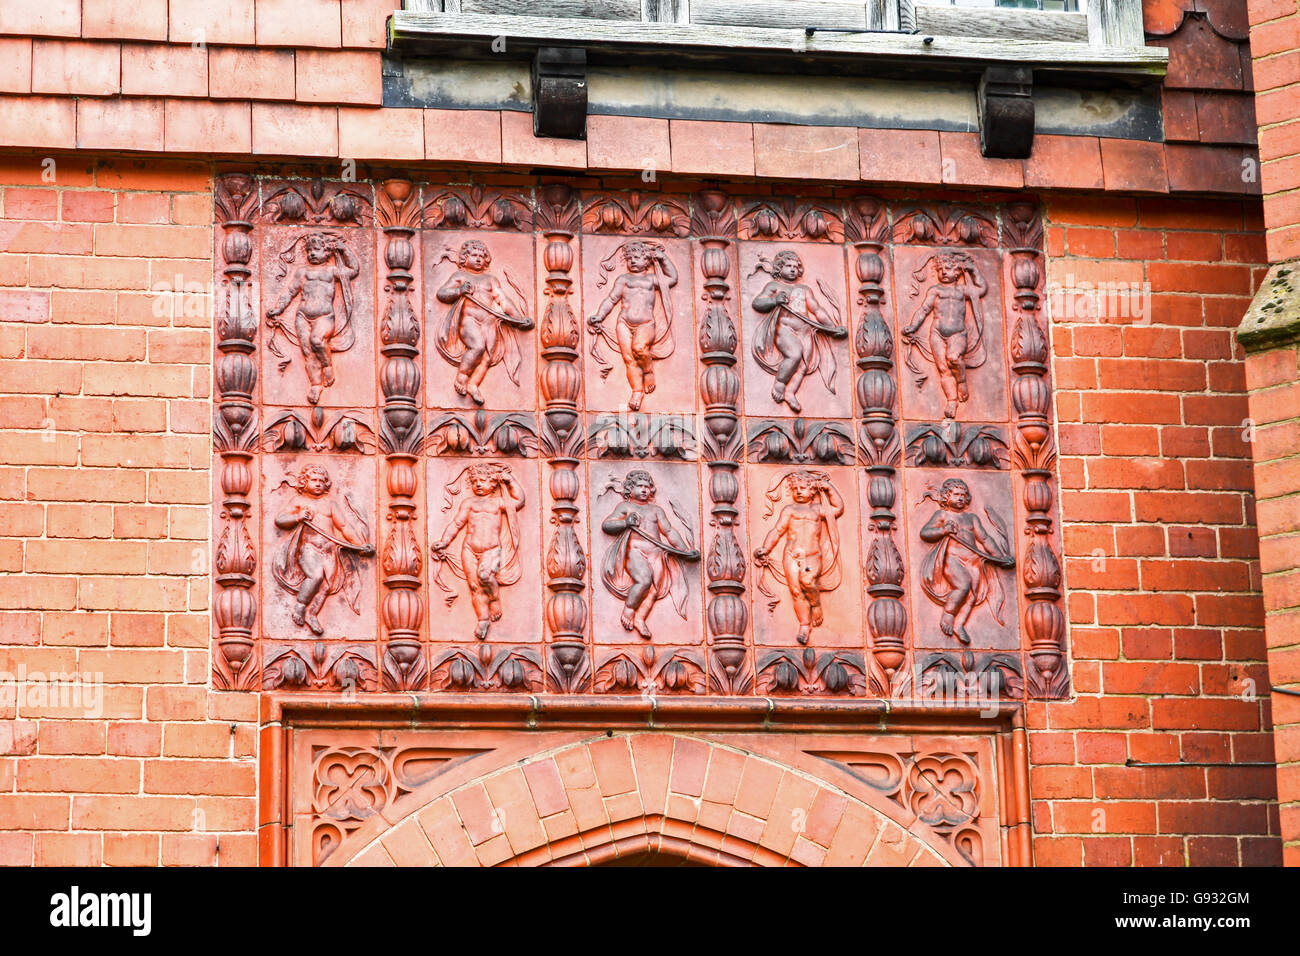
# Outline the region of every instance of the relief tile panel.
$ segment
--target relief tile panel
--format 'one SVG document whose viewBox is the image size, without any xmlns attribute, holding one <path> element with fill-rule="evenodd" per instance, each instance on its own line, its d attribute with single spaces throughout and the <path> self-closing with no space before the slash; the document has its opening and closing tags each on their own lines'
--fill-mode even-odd
<svg viewBox="0 0 1300 956">
<path fill-rule="evenodd" d="M 722 190 L 591 192 L 515 179 L 510 185 L 272 179 L 232 173 L 218 180 L 214 542 L 215 684 L 230 689 L 867 697 L 965 702 L 972 698 L 1069 695 L 1047 327 L 1041 313 L 1044 232 L 1037 206 L 974 207 L 871 196 L 751 197 Z"/>
</svg>

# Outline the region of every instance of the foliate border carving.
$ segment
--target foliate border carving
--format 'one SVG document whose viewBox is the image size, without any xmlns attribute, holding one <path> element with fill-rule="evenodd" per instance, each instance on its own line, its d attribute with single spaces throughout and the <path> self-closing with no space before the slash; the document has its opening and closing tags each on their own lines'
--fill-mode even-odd
<svg viewBox="0 0 1300 956">
<path fill-rule="evenodd" d="M 423 547 L 415 530 L 418 510 L 416 500 L 422 469 L 418 466 L 424 438 L 419 409 L 422 379 L 419 359 L 420 312 L 411 300 L 411 286 L 418 271 L 416 245 L 413 240 L 419 220 L 418 195 L 411 181 L 392 179 L 381 184 L 378 222 L 383 231 L 386 305 L 379 328 L 380 352 L 384 356 L 380 377 L 383 400 L 380 446 L 384 454 L 389 530 L 379 554 L 384 593 L 381 611 L 385 640 L 382 663 L 382 679 L 385 690 L 416 691 L 424 687 L 429 667 L 420 634 L 424 612 L 421 583 Z"/>
<path fill-rule="evenodd" d="M 586 599 L 587 558 L 577 528 L 580 510 L 577 503 L 581 487 L 579 468 L 585 441 L 578 405 L 581 383 L 582 326 L 568 302 L 573 283 L 575 233 L 566 227 L 580 224 L 577 197 L 567 187 L 553 186 L 543 189 L 539 220 L 545 242 L 542 257 L 545 274 L 546 309 L 541 323 L 539 343 L 544 364 L 540 382 L 543 413 L 540 442 L 550 472 L 549 489 L 554 530 L 545 552 L 544 567 L 548 595 L 545 614 L 548 643 L 547 690 L 575 694 L 590 687 L 592 669 L 587 640 L 588 609 Z"/>
<path fill-rule="evenodd" d="M 248 529 L 251 518 L 259 435 L 255 411 L 258 374 L 255 353 L 259 318 L 254 297 L 253 267 L 255 251 L 252 230 L 260 209 L 258 184 L 250 175 L 234 174 L 217 178 L 214 201 L 221 240 L 218 252 L 219 274 L 216 299 L 216 342 L 215 377 L 217 397 L 213 434 L 221 501 L 214 541 L 216 650 L 212 657 L 214 687 L 226 690 L 253 690 L 261 685 L 254 639 L 258 604 L 256 589 L 257 555 Z"/>
<path fill-rule="evenodd" d="M 1027 667 L 1026 682 L 1030 697 L 1059 698 L 1069 694 L 1069 676 L 1064 650 L 1065 619 L 1062 607 L 1062 571 L 1053 536 L 1053 480 L 1057 454 L 1051 424 L 1052 389 L 1048 377 L 1050 346 L 1039 316 L 1043 276 L 1043 226 L 1036 206 L 1022 202 L 1008 205 L 1004 228 L 1010 251 L 1014 302 L 1008 312 L 1017 316 L 1008 341 L 1013 375 L 1012 398 L 1018 432 L 1014 456 L 1023 480 L 1022 494 L 1031 542 L 1021 563 L 1021 581 L 1028 604 L 1023 615 L 1031 665 Z"/>
</svg>

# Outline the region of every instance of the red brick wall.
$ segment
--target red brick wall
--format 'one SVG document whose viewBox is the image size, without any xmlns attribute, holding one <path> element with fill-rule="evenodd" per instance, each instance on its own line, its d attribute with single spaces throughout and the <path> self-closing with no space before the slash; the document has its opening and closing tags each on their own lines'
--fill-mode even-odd
<svg viewBox="0 0 1300 956">
<path fill-rule="evenodd" d="M 1259 203 L 1123 197 L 1122 193 L 1250 192 L 1246 52 L 1231 2 L 1145 0 L 1148 33 L 1172 50 L 1165 102 L 1168 145 L 1042 135 L 1027 162 L 980 159 L 974 134 L 593 117 L 586 143 L 533 140 L 527 114 L 379 109 L 380 47 L 393 0 L 48 0 L 0 4 L 0 148 L 44 151 L 0 161 L 0 672 L 65 670 L 103 674 L 103 713 L 67 713 L 21 699 L 1 706 L 0 863 L 253 862 L 256 696 L 208 692 L 209 316 L 156 308 L 155 285 L 211 281 L 211 158 L 277 156 L 640 169 L 649 155 L 659 173 L 903 182 L 930 186 L 1092 190 L 1086 198 L 1049 198 L 1051 281 L 1150 283 L 1155 314 L 1149 325 L 1056 315 L 1054 329 L 1075 703 L 1030 706 L 1033 809 L 1040 863 L 1274 863 L 1279 853 L 1271 767 L 1125 767 L 1126 762 L 1265 763 L 1273 758 L 1265 692 L 1263 621 L 1248 450 L 1242 439 L 1247 409 L 1242 364 L 1230 338 L 1265 261 Z M 1297 0 L 1250 0 L 1272 259 L 1294 254 L 1300 242 L 1300 130 L 1295 129 Z M 1296 606 L 1283 487 L 1262 481 L 1266 585 L 1279 582 L 1277 609 Z M 1269 359 L 1251 383 L 1293 395 Z M 1283 744 L 1284 777 L 1298 793 L 1295 746 Z M 51 150 L 86 150 L 55 156 L 54 180 L 43 179 L 41 160 Z M 117 150 L 153 154 L 144 161 L 95 159 Z M 160 162 L 162 152 L 201 157 L 191 165 Z M 1260 473 L 1290 480 L 1296 472 L 1284 462 Z M 1293 434 L 1282 421 L 1257 446 Z M 1300 720 L 1282 697 L 1279 717 Z"/>
<path fill-rule="evenodd" d="M 210 318 L 203 309 L 150 292 L 183 281 L 206 289 L 211 276 L 211 173 L 205 166 L 59 159 L 49 182 L 37 158 L 0 157 L 0 490 L 0 670 L 7 677 L 24 669 L 32 684 L 0 684 L 0 864 L 254 864 L 256 697 L 209 693 L 208 634 L 210 491 Z M 44 692 L 40 674 L 71 673 L 94 684 L 64 683 L 62 696 Z"/>
<path fill-rule="evenodd" d="M 1297 351 L 1294 327 L 1291 343 L 1277 338 L 1247 360 L 1251 415 L 1258 424 L 1257 439 L 1253 447 L 1259 508 L 1259 528 L 1270 667 L 1273 684 L 1294 691 L 1300 678 L 1296 655 L 1300 646 L 1300 549 L 1297 545 L 1300 516 L 1300 426 L 1300 388 L 1297 384 Z M 1259 122 L 1265 221 L 1268 227 L 1268 258 L 1274 264 L 1300 257 L 1300 4 L 1295 0 L 1251 0 L 1249 6 Z M 1274 696 L 1281 828 L 1287 864 L 1300 866 L 1300 699 L 1280 692 Z"/>
<path fill-rule="evenodd" d="M 38 159 L 13 157 L 0 164 L 0 422 L 7 431 L 0 464 L 2 667 L 103 673 L 104 714 L 86 717 L 18 703 L 0 767 L 0 859 L 14 863 L 128 862 L 245 863 L 255 860 L 255 695 L 208 692 L 209 316 L 150 292 L 160 284 L 210 281 L 211 170 L 200 165 L 59 160 L 53 182 L 43 182 Z M 1049 198 L 1049 284 L 1150 283 L 1151 322 L 1094 318 L 1064 296 L 1052 300 L 1075 703 L 1031 705 L 1031 783 L 1038 862 L 1072 864 L 1276 863 L 1278 850 L 1273 771 L 1268 767 L 1126 768 L 1125 761 L 1243 763 L 1272 760 L 1266 697 L 1267 687 L 1251 490 L 1244 370 L 1231 335 L 1261 271 L 1263 237 L 1255 204 L 1198 200 Z"/>
<path fill-rule="evenodd" d="M 1256 426 L 1254 445 L 1255 481 L 1259 515 L 1260 557 L 1267 624 L 1268 660 L 1272 684 L 1294 690 L 1300 682 L 1300 497 L 1296 496 L 1300 488 L 1300 349 L 1294 344 L 1248 356 L 1246 364 L 1251 416 Z M 1280 692 L 1274 696 L 1275 742 L 1283 851 L 1288 865 L 1300 865 L 1300 698 Z"/>
<path fill-rule="evenodd" d="M 1249 0 L 1250 35 L 1256 98 L 1262 190 L 1265 196 L 1265 219 L 1268 231 L 1268 258 L 1272 263 L 1300 256 L 1300 2 L 1296 0 Z"/>
<path fill-rule="evenodd" d="M 1049 284 L 1088 289 L 1087 283 L 1150 283 L 1150 322 L 1112 315 L 1095 318 L 1067 294 L 1052 301 L 1065 555 L 1076 702 L 1030 705 L 1031 779 L 1037 863 L 1062 865 L 1255 864 L 1279 862 L 1274 773 L 1270 766 L 1128 767 L 1125 762 L 1267 763 L 1273 759 L 1255 533 L 1244 368 L 1232 334 L 1259 279 L 1264 251 L 1257 206 L 1251 203 L 1109 197 L 1047 200 Z"/>
</svg>

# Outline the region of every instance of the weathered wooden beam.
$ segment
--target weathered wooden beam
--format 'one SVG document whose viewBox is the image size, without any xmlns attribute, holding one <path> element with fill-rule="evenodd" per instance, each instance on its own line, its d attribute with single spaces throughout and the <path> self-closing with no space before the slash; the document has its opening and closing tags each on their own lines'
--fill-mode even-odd
<svg viewBox="0 0 1300 956">
<path fill-rule="evenodd" d="M 808 28 L 863 30 L 867 27 L 866 3 L 822 2 L 788 2 L 784 0 L 691 0 L 689 16 L 692 24 L 778 29 L 803 29 Z"/>
<path fill-rule="evenodd" d="M 535 53 L 532 72 L 532 101 L 535 136 L 576 139 L 585 139 L 588 102 L 587 68 L 585 50 L 580 47 L 542 47 Z"/>
<path fill-rule="evenodd" d="M 390 41 L 394 48 L 435 46 L 458 55 L 472 55 L 475 40 L 487 51 L 494 39 L 506 37 L 506 51 L 530 51 L 539 46 L 579 46 L 620 56 L 634 53 L 693 55 L 727 69 L 746 66 L 771 71 L 803 67 L 810 61 L 841 64 L 847 70 L 891 60 L 909 67 L 959 67 L 1017 63 L 1033 68 L 1160 77 L 1167 71 L 1168 51 L 1161 47 L 1105 47 L 1059 41 L 910 35 L 893 33 L 817 33 L 810 37 L 802 30 L 639 22 L 634 31 L 623 21 L 461 14 L 423 14 L 401 11 L 390 19 Z"/>
<path fill-rule="evenodd" d="M 642 6 L 642 19 L 648 22 L 689 23 L 690 0 L 641 0 Z"/>
<path fill-rule="evenodd" d="M 957 36 L 1075 42 L 1084 43 L 1089 41 L 1088 17 L 1084 14 L 1030 10 L 990 9 L 917 4 L 915 8 L 916 30 L 928 35 Z"/>
<path fill-rule="evenodd" d="M 1033 143 L 1035 114 L 1032 93 L 1032 71 L 1025 67 L 997 66 L 986 69 L 980 80 L 977 90 L 977 106 L 979 118 L 981 152 L 985 157 L 1023 159 L 1030 155 Z"/>
<path fill-rule="evenodd" d="M 1138 0 L 1095 0 L 1088 4 L 1087 15 L 1089 26 L 1089 42 L 1097 47 L 1138 45 L 1144 43 L 1142 1 Z"/>
<path fill-rule="evenodd" d="M 631 20 L 640 22 L 642 18 L 642 0 L 460 0 L 461 14 L 530 16 L 575 19 Z"/>
</svg>

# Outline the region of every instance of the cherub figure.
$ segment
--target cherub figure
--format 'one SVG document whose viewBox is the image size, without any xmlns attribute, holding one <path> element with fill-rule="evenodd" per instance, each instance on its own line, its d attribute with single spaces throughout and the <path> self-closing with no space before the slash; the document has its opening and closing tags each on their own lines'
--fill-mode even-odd
<svg viewBox="0 0 1300 956">
<path fill-rule="evenodd" d="M 799 626 L 796 637 L 799 644 L 807 644 L 813 628 L 822 625 L 824 617 L 821 593 L 835 590 L 840 583 L 838 519 L 845 511 L 844 501 L 826 473 L 818 471 L 799 470 L 785 474 L 767 492 L 769 516 L 787 486 L 792 500 L 781 509 L 776 522 L 754 554 L 756 564 L 764 570 L 757 586 L 762 593 L 772 596 L 764 581 L 768 572 L 788 588 Z M 770 555 L 784 538 L 785 546 L 779 563 L 772 562 Z"/>
<path fill-rule="evenodd" d="M 281 331 L 300 348 L 310 385 L 307 398 L 310 404 L 318 405 L 323 389 L 335 384 L 336 376 L 331 353 L 347 351 L 353 346 L 355 338 L 351 323 L 353 297 L 351 284 L 359 272 L 359 261 L 336 234 L 327 232 L 311 232 L 301 239 L 296 239 L 281 255 L 282 260 L 292 263 L 294 246 L 300 241 L 305 244 L 307 263 L 296 268 L 276 303 L 265 312 L 272 333 L 268 347 L 275 355 L 282 356 L 275 342 L 275 332 Z M 299 295 L 301 299 L 291 327 L 278 318 Z M 336 315 L 335 305 L 336 285 L 341 292 L 342 302 L 341 314 Z"/>
<path fill-rule="evenodd" d="M 533 319 L 527 316 L 522 293 L 516 287 L 511 294 L 489 269 L 492 259 L 488 246 L 480 240 L 470 238 L 461 245 L 457 258 L 458 267 L 435 293 L 439 301 L 453 306 L 444 316 L 437 330 L 436 347 L 445 360 L 457 367 L 453 387 L 458 395 L 467 396 L 477 405 L 484 405 L 484 399 L 479 389 L 489 369 L 503 363 L 511 382 L 517 385 L 521 361 L 517 333 L 533 328 Z"/>
<path fill-rule="evenodd" d="M 754 310 L 764 315 L 751 351 L 762 368 L 776 376 L 771 395 L 777 404 L 784 403 L 797 415 L 803 410 L 796 396 L 806 376 L 819 370 L 826 389 L 834 395 L 835 364 L 827 339 L 844 339 L 849 332 L 841 323 L 838 309 L 828 291 L 822 286 L 825 303 L 810 286 L 799 281 L 804 273 L 804 266 L 798 253 L 792 250 L 781 250 L 770 261 L 760 261 L 756 270 L 768 271 L 772 276 L 751 304 Z"/>
<path fill-rule="evenodd" d="M 987 360 L 983 339 L 984 320 L 981 301 L 987 292 L 987 286 L 970 257 L 963 253 L 941 253 L 929 258 L 914 274 L 913 298 L 919 294 L 921 284 L 932 265 L 937 282 L 929 287 L 901 335 L 909 345 L 908 366 L 920 375 L 918 387 L 924 382 L 925 376 L 915 363 L 913 351 L 919 351 L 935 369 L 946 401 L 944 417 L 954 419 L 959 404 L 970 399 L 966 370 L 980 366 Z M 917 334 L 928 319 L 931 327 L 928 337 Z"/>
<path fill-rule="evenodd" d="M 671 355 L 674 345 L 672 326 L 674 315 L 672 289 L 678 282 L 677 270 L 661 245 L 637 240 L 624 243 L 601 262 L 602 271 L 613 270 L 615 257 L 622 254 L 627 270 L 616 278 L 611 289 L 588 320 L 589 328 L 596 337 L 591 351 L 602 367 L 602 378 L 611 368 L 598 348 L 602 340 L 621 355 L 631 391 L 628 406 L 633 411 L 639 410 L 645 395 L 656 391 L 654 363 Z M 614 334 L 603 326 L 604 320 L 616 306 L 622 306 Z"/>
<path fill-rule="evenodd" d="M 653 637 L 646 622 L 657 601 L 669 595 L 681 618 L 685 620 L 688 589 L 681 563 L 698 561 L 701 553 L 672 527 L 663 509 L 654 502 L 656 489 L 652 476 L 643 469 L 629 472 L 621 483 L 612 476 L 604 491 L 618 490 L 624 500 L 603 520 L 602 529 L 607 534 L 617 536 L 616 542 L 606 550 L 602 568 L 602 580 L 609 591 L 624 601 L 620 622 L 625 630 L 634 631 L 647 641 Z M 673 509 L 689 534 L 689 523 L 673 505 Z"/>
<path fill-rule="evenodd" d="M 357 556 L 371 556 L 376 552 L 369 538 L 369 528 L 344 495 L 344 507 L 330 497 L 331 480 L 327 470 L 319 465 L 308 465 L 297 476 L 285 479 L 298 493 L 292 506 L 274 518 L 277 528 L 293 531 L 281 548 L 273 565 L 273 576 L 281 587 L 297 597 L 291 617 L 296 626 L 307 626 L 316 636 L 324 633 L 318 617 L 327 597 L 341 591 L 352 610 L 359 615 L 358 600 L 361 586 Z"/>
<path fill-rule="evenodd" d="M 430 545 L 433 560 L 448 563 L 455 575 L 467 582 L 477 620 L 475 635 L 480 641 L 487 638 L 491 624 L 502 618 L 500 588 L 516 583 L 520 577 L 516 515 L 525 505 L 524 491 L 507 466 L 496 464 L 475 464 L 463 470 L 447 487 L 452 495 L 460 494 L 467 478 L 473 496 L 460 500 L 441 536 Z M 459 562 L 445 551 L 463 530 L 464 534 Z"/>
<path fill-rule="evenodd" d="M 999 530 L 990 532 L 976 515 L 966 512 L 972 500 L 968 485 L 960 479 L 950 478 L 941 483 L 937 498 L 930 492 L 925 497 L 937 500 L 939 507 L 919 532 L 920 540 L 934 544 L 922 562 L 922 588 L 932 601 L 943 608 L 939 629 L 946 635 L 955 636 L 963 645 L 971 642 L 965 626 L 975 608 L 986 603 L 999 625 L 1003 624 L 1002 611 L 1004 595 L 996 568 L 1013 568 L 1015 564 L 1000 520 L 990 511 L 985 512 Z"/>
</svg>

